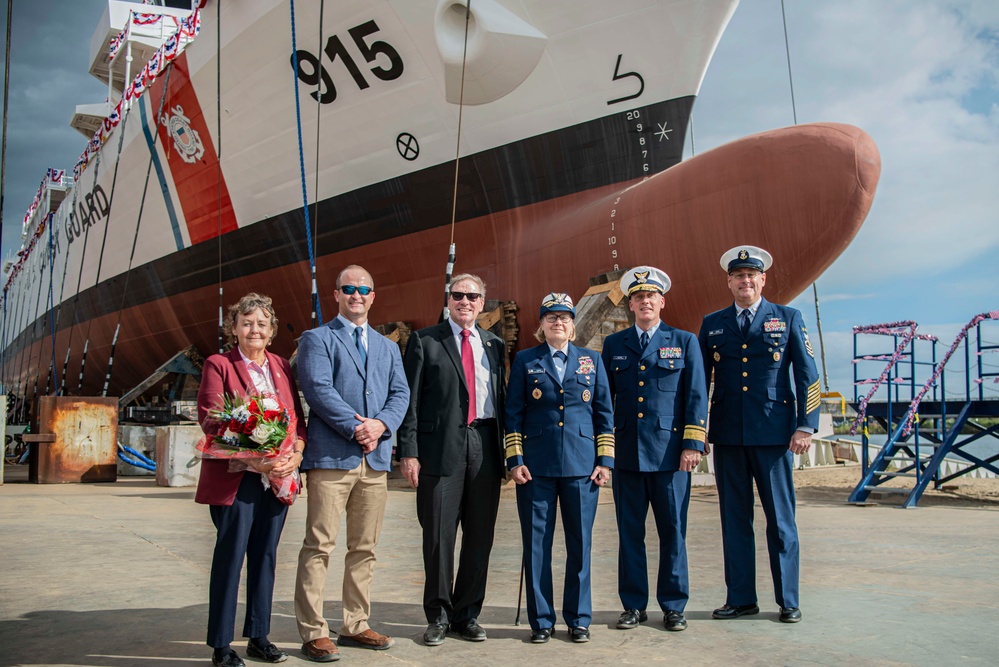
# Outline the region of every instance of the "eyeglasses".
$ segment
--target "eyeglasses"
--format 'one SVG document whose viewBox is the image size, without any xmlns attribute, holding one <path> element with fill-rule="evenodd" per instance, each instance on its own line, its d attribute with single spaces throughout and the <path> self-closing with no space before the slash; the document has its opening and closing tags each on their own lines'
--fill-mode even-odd
<svg viewBox="0 0 999 667">
<path fill-rule="evenodd" d="M 473 292 L 469 292 L 451 291 L 450 296 L 454 301 L 459 302 L 465 297 L 469 302 L 473 303 L 479 300 L 482 296 L 482 294 Z"/>
<path fill-rule="evenodd" d="M 554 323 L 557 321 L 564 323 L 568 323 L 572 318 L 570 314 L 566 313 L 546 313 L 544 316 L 544 321 L 548 323 Z"/>
<path fill-rule="evenodd" d="M 340 291 L 347 295 L 352 295 L 356 292 L 360 293 L 362 296 L 366 296 L 372 293 L 373 289 L 372 287 L 366 286 L 344 285 L 338 288 Z"/>
</svg>

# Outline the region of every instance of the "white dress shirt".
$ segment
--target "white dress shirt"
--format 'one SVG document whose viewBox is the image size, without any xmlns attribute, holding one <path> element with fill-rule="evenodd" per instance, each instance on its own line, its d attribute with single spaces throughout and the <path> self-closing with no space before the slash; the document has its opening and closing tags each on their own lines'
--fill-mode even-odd
<svg viewBox="0 0 999 667">
<path fill-rule="evenodd" d="M 473 326 L 470 330 L 469 341 L 472 350 L 475 370 L 476 415 L 478 419 L 496 418 L 494 403 L 491 393 L 490 372 L 489 358 L 485 355 L 483 343 L 478 328 Z M 461 333 L 463 329 L 452 320 L 448 319 L 459 355 L 462 349 L 462 338 Z"/>
</svg>

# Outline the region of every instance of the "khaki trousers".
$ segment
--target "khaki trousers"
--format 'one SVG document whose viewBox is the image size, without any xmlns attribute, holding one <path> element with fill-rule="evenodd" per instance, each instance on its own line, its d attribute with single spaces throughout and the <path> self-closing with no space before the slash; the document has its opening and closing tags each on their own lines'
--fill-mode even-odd
<svg viewBox="0 0 999 667">
<path fill-rule="evenodd" d="M 387 472 L 372 470 L 363 457 L 361 464 L 353 470 L 315 469 L 306 471 L 307 487 L 307 518 L 305 538 L 299 556 L 295 595 L 295 611 L 300 637 L 306 642 L 330 636 L 323 612 L 325 586 L 330 555 L 335 546 L 342 515 L 346 514 L 347 552 L 345 556 L 342 595 L 343 624 L 339 634 L 356 635 L 369 628 L 367 621 L 370 616 L 370 588 L 376 558 L 374 552 L 381 530 L 387 498 Z"/>
</svg>

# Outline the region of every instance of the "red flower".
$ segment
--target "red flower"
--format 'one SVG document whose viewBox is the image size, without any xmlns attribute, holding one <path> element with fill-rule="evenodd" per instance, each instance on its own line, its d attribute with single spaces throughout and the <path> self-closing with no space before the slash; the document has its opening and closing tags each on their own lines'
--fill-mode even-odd
<svg viewBox="0 0 999 667">
<path fill-rule="evenodd" d="M 260 415 L 262 412 L 256 400 L 252 400 L 249 404 L 248 409 L 252 415 Z"/>
<path fill-rule="evenodd" d="M 265 421 L 273 421 L 283 416 L 283 412 L 280 410 L 265 410 L 263 417 Z"/>
<path fill-rule="evenodd" d="M 252 434 L 258 423 L 258 416 L 254 414 L 251 414 L 246 423 L 242 428 L 242 433 L 247 434 L 247 435 Z"/>
</svg>

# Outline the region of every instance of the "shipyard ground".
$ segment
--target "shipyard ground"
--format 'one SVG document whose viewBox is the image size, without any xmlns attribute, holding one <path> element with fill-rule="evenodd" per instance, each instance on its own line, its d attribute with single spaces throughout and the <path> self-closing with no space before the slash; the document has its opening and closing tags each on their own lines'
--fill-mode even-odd
<svg viewBox="0 0 999 667">
<path fill-rule="evenodd" d="M 396 637 L 394 648 L 381 652 L 344 648 L 340 665 L 663 664 L 706 665 L 994 665 L 996 660 L 995 635 L 999 615 L 999 504 L 993 502 L 953 504 L 931 502 L 915 510 L 899 510 L 887 504 L 857 508 L 827 494 L 800 493 L 798 516 L 802 547 L 801 580 L 803 621 L 796 625 L 780 624 L 772 597 L 759 508 L 757 564 L 761 614 L 728 621 L 711 620 L 711 610 L 725 602 L 717 498 L 714 487 L 694 488 L 689 513 L 688 546 L 692 594 L 686 610 L 690 628 L 680 633 L 666 632 L 653 599 L 648 623 L 626 632 L 614 628 L 620 610 L 616 592 L 616 532 L 611 492 L 603 493 L 594 535 L 592 642 L 580 645 L 569 643 L 562 624 L 548 645 L 530 645 L 525 611 L 520 626 L 514 626 L 521 552 L 514 496 L 505 489 L 501 506 L 485 608 L 479 620 L 490 634 L 487 642 L 473 645 L 451 637 L 441 647 L 423 647 L 422 562 L 414 493 L 398 479 L 392 480 L 373 589 L 373 628 Z M 0 491 L 0 665 L 209 665 L 210 650 L 204 645 L 208 578 L 214 533 L 206 508 L 193 503 L 193 488 L 158 488 L 151 478 L 122 478 L 114 484 L 36 485 L 25 483 L 24 467 L 9 468 Z M 304 501 L 291 508 L 280 548 L 271 639 L 292 655 L 287 665 L 307 664 L 300 654 L 292 603 L 296 561 L 305 519 Z M 342 550 L 332 556 L 325 613 L 338 629 Z M 561 594 L 561 535 L 556 536 L 556 608 Z M 650 551 L 655 552 L 655 530 L 650 516 Z M 245 657 L 243 641 L 233 645 Z"/>
</svg>

